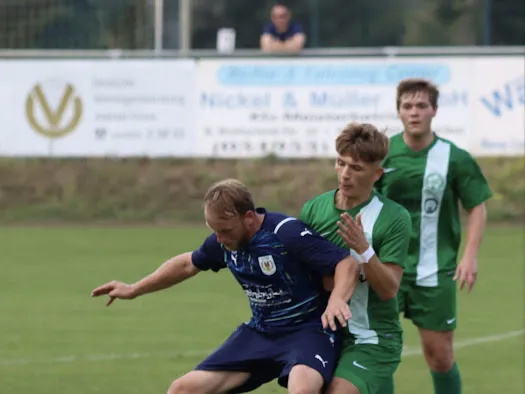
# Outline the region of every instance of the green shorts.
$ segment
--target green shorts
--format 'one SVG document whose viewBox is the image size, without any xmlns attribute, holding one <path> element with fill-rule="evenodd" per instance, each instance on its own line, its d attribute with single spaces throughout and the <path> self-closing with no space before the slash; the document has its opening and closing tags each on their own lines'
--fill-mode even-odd
<svg viewBox="0 0 525 394">
<path fill-rule="evenodd" d="M 402 334 L 399 334 L 397 342 L 394 346 L 388 346 L 368 344 L 345 344 L 336 369 L 334 376 L 347 380 L 360 390 L 360 394 L 377 394 L 386 379 L 392 378 L 400 363 L 402 350 Z"/>
<path fill-rule="evenodd" d="M 411 320 L 417 327 L 434 331 L 446 331 L 455 330 L 457 323 L 457 289 L 456 282 L 453 280 L 454 272 L 444 272 L 438 274 L 438 287 L 424 287 L 416 285 L 415 278 L 403 278 L 397 297 L 400 312 L 404 312 L 404 317 Z"/>
</svg>

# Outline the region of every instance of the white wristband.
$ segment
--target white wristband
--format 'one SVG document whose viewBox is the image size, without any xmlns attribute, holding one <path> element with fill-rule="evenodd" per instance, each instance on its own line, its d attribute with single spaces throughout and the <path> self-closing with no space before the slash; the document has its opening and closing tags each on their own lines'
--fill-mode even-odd
<svg viewBox="0 0 525 394">
<path fill-rule="evenodd" d="M 359 256 L 358 262 L 361 264 L 365 264 L 368 263 L 373 256 L 374 256 L 375 252 L 371 244 L 369 246 L 365 252 L 357 256 Z"/>
</svg>

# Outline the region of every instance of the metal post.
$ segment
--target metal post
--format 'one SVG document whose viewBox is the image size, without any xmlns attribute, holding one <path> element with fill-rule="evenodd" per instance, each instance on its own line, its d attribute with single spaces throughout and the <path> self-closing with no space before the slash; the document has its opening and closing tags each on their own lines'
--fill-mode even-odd
<svg viewBox="0 0 525 394">
<path fill-rule="evenodd" d="M 492 0 L 484 0 L 483 9 L 483 21 L 482 25 L 483 27 L 483 46 L 491 46 L 492 36 Z"/>
<path fill-rule="evenodd" d="M 319 5 L 319 0 L 309 0 L 310 26 L 310 36 L 307 41 L 308 41 L 312 44 L 308 45 L 312 48 L 319 48 L 319 12 L 320 14 Z"/>
<path fill-rule="evenodd" d="M 192 25 L 191 21 L 192 17 L 192 7 L 191 0 L 179 0 L 179 49 L 182 51 L 188 52 L 192 46 L 191 42 L 192 34 Z"/>
<path fill-rule="evenodd" d="M 154 48 L 155 54 L 159 55 L 163 49 L 163 32 L 164 28 L 163 27 L 164 5 L 164 0 L 155 0 L 154 7 Z"/>
</svg>

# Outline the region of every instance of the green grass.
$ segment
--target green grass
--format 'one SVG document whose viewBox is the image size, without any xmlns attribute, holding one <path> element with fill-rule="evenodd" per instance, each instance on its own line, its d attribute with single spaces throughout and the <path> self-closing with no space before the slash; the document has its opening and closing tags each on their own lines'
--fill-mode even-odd
<svg viewBox="0 0 525 394">
<path fill-rule="evenodd" d="M 0 372 L 1 392 L 8 394 L 111 394 L 165 393 L 171 381 L 190 369 L 226 338 L 235 327 L 249 318 L 249 308 L 243 294 L 227 272 L 203 274 L 170 290 L 146 296 L 133 301 L 118 301 L 108 309 L 104 305 L 106 300 L 88 297 L 92 288 L 108 280 L 133 281 L 150 272 L 171 255 L 195 248 L 207 232 L 204 227 L 166 228 L 63 228 L 12 227 L 0 229 L 1 268 L 0 287 L 3 296 L 0 302 Z M 459 327 L 456 337 L 458 343 L 468 339 L 501 334 L 523 329 L 524 228 L 499 226 L 488 230 L 481 254 L 479 281 L 472 294 L 461 293 Z M 462 371 L 465 394 L 524 393 L 524 335 L 499 341 L 480 343 L 458 349 L 457 358 Z M 404 359 L 396 375 L 397 393 L 404 394 L 432 393 L 430 376 L 421 355 L 413 355 Z M 413 350 L 418 348 L 418 338 L 412 326 L 405 323 L 407 346 Z M 262 394 L 285 392 L 274 383 L 256 391 Z"/>
</svg>

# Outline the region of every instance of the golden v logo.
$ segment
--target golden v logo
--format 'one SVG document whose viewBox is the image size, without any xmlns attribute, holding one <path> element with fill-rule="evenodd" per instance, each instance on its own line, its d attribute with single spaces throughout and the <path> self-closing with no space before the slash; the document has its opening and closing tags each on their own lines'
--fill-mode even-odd
<svg viewBox="0 0 525 394">
<path fill-rule="evenodd" d="M 58 106 L 54 112 L 49 102 L 40 83 L 32 89 L 27 98 L 26 103 L 26 115 L 29 123 L 35 131 L 49 138 L 58 138 L 63 137 L 72 132 L 78 125 L 82 116 L 83 107 L 82 102 L 79 97 L 74 97 L 74 88 L 71 84 L 67 84 L 58 101 Z"/>
</svg>

